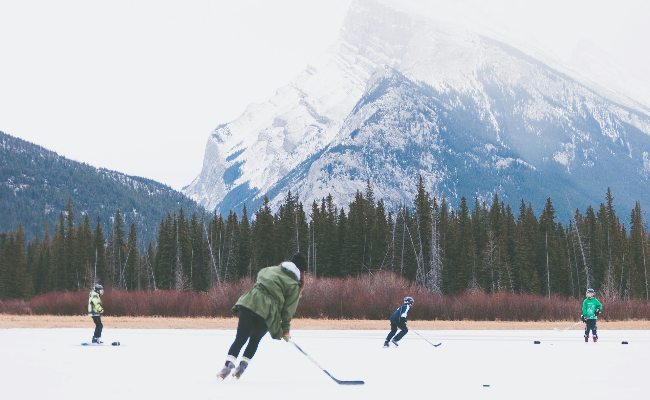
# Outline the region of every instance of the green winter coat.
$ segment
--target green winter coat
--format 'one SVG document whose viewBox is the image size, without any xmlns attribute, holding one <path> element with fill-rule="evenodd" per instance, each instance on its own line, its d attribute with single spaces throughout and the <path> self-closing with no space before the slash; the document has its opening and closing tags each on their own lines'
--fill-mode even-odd
<svg viewBox="0 0 650 400">
<path fill-rule="evenodd" d="M 594 297 L 587 298 L 583 301 L 582 310 L 582 314 L 585 319 L 597 319 L 597 310 L 602 313 L 602 304 Z"/>
<path fill-rule="evenodd" d="M 101 315 L 104 311 L 99 293 L 92 289 L 89 294 L 88 309 L 88 316 L 97 316 Z"/>
<path fill-rule="evenodd" d="M 237 311 L 238 307 L 245 307 L 264 319 L 269 332 L 274 339 L 281 339 L 283 331 L 290 331 L 290 323 L 298 305 L 300 294 L 299 278 L 291 271 L 281 266 L 272 266 L 260 270 L 255 284 L 250 290 L 239 298 L 232 310 Z"/>
</svg>

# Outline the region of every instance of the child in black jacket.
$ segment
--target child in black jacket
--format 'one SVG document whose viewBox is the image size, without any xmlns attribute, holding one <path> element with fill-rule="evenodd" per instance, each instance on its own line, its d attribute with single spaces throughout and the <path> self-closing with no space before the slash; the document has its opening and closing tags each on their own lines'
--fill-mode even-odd
<svg viewBox="0 0 650 400">
<path fill-rule="evenodd" d="M 396 309 L 390 316 L 391 330 L 385 340 L 384 347 L 389 347 L 389 342 L 392 342 L 395 346 L 399 346 L 398 343 L 407 333 L 408 329 L 406 325 L 408 313 L 414 302 L 414 298 L 408 296 L 404 298 L 403 304 Z M 399 334 L 395 335 L 398 328 L 400 329 Z"/>
</svg>

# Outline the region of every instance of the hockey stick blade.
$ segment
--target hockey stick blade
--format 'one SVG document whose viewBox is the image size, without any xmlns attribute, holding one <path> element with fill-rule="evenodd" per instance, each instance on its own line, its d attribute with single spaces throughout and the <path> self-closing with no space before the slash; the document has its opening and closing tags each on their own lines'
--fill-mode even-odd
<svg viewBox="0 0 650 400">
<path fill-rule="evenodd" d="M 441 345 L 442 343 L 443 342 L 435 343 L 435 344 L 430 341 L 427 339 L 422 335 L 418 332 L 416 331 L 412 331 L 414 332 L 419 336 L 425 341 L 430 344 L 434 347 L 437 347 Z"/>
<path fill-rule="evenodd" d="M 319 364 L 308 354 L 299 346 L 291 339 L 290 343 L 294 345 L 297 349 L 311 361 L 328 376 L 338 384 L 343 385 L 362 385 L 366 383 L 361 380 L 340 380 L 336 378 Z"/>
<path fill-rule="evenodd" d="M 326 374 L 338 384 L 345 385 L 362 385 L 366 383 L 362 380 L 340 380 L 331 375 L 327 370 L 323 370 Z"/>
</svg>

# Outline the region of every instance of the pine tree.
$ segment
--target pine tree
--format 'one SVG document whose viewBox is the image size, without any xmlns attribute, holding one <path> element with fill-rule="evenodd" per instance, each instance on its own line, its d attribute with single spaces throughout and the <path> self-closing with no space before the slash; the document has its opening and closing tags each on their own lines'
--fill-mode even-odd
<svg viewBox="0 0 650 400">
<path fill-rule="evenodd" d="M 521 293 L 529 293 L 540 294 L 539 275 L 535 268 L 535 250 L 534 246 L 538 244 L 538 238 L 536 234 L 538 231 L 537 224 L 530 205 L 527 207 L 522 199 L 519 209 L 519 216 L 516 229 L 515 252 L 515 257 L 514 261 L 515 269 L 515 289 Z"/>
<path fill-rule="evenodd" d="M 74 252 L 77 258 L 77 269 L 79 277 L 79 287 L 76 289 L 92 287 L 93 276 L 94 256 L 92 235 L 90 227 L 90 220 L 88 215 L 84 213 L 81 226 L 77 227 L 75 235 Z"/>
<path fill-rule="evenodd" d="M 205 292 L 211 287 L 210 272 L 210 256 L 207 244 L 207 239 L 204 234 L 205 228 L 204 214 L 199 217 L 196 213 L 192 213 L 190 225 L 192 252 L 192 259 L 190 271 L 190 277 L 192 290 Z"/>
<path fill-rule="evenodd" d="M 431 234 L 432 220 L 431 216 L 432 204 L 429 194 L 425 189 L 421 174 L 418 178 L 418 183 L 416 187 L 416 195 L 414 199 L 415 234 L 416 274 L 416 283 L 425 287 L 429 286 L 427 279 L 429 276 L 429 268 L 431 256 L 430 252 L 431 246 Z"/>
<path fill-rule="evenodd" d="M 630 273 L 632 285 L 631 286 L 631 296 L 634 298 L 640 298 L 649 299 L 648 272 L 648 263 L 646 251 L 646 232 L 641 210 L 640 203 L 637 201 L 631 214 L 630 231 Z"/>
<path fill-rule="evenodd" d="M 63 213 L 60 213 L 52 246 L 52 267 L 50 270 L 50 280 L 53 284 L 51 289 L 56 290 L 64 290 L 68 288 L 67 283 L 67 275 L 68 277 L 67 268 L 65 238 L 66 237 L 65 230 L 65 226 Z"/>
<path fill-rule="evenodd" d="M 93 258 L 93 271 L 91 285 L 97 283 L 101 283 L 105 285 L 109 282 L 109 275 L 106 260 L 106 245 L 100 218 L 98 216 L 97 218 L 93 236 L 93 242 L 91 250 Z"/>
<path fill-rule="evenodd" d="M 173 286 L 173 275 L 175 255 L 175 233 L 173 221 L 171 214 L 168 214 L 165 220 L 161 221 L 158 238 L 158 250 L 156 253 L 154 267 L 155 273 L 156 287 L 159 289 L 171 289 Z"/>
<path fill-rule="evenodd" d="M 65 282 L 65 289 L 75 290 L 82 287 L 83 275 L 80 264 L 80 258 L 76 244 L 77 239 L 74 224 L 74 215 L 72 202 L 69 198 L 66 210 L 66 225 L 64 237 L 64 260 L 66 273 Z"/>
<path fill-rule="evenodd" d="M 123 274 L 124 278 L 124 289 L 137 290 L 142 290 L 142 277 L 140 265 L 140 259 L 137 241 L 137 231 L 136 226 L 133 222 L 130 227 L 126 248 L 126 256 L 123 268 L 124 272 Z"/>
<path fill-rule="evenodd" d="M 365 273 L 368 272 L 369 267 L 367 263 L 367 259 L 369 246 L 368 239 L 368 228 L 366 216 L 368 205 L 360 191 L 357 191 L 353 202 L 350 204 L 347 221 L 348 222 L 347 229 L 348 236 L 346 242 L 348 252 L 346 262 L 349 263 L 350 274 L 355 275 L 361 272 Z"/>
<path fill-rule="evenodd" d="M 248 275 L 248 271 L 251 269 L 252 255 L 252 244 L 251 240 L 252 234 L 247 211 L 246 205 L 244 205 L 240 222 L 238 255 L 237 260 L 237 277 L 238 279 Z"/>
<path fill-rule="evenodd" d="M 111 285 L 116 285 L 122 288 L 124 287 L 123 277 L 121 274 L 122 267 L 126 253 L 124 238 L 124 223 L 121 211 L 117 209 L 112 220 L 112 229 L 109 237 L 108 256 L 109 261 L 108 265 L 109 269 L 109 273 L 107 277 Z"/>
<path fill-rule="evenodd" d="M 259 269 L 276 264 L 281 261 L 276 254 L 277 244 L 275 239 L 274 218 L 270 206 L 268 197 L 265 196 L 261 207 L 256 213 L 255 222 L 252 227 L 253 249 L 253 259 L 251 277 L 255 277 Z"/>
<path fill-rule="evenodd" d="M 47 225 L 44 228 L 44 238 L 42 242 L 37 242 L 37 244 L 33 246 L 35 253 L 34 265 L 32 269 L 33 273 L 32 277 L 33 283 L 34 293 L 39 294 L 44 293 L 50 290 L 51 284 L 48 279 L 48 273 L 51 262 L 50 251 L 51 244 L 49 236 L 49 231 Z"/>
</svg>

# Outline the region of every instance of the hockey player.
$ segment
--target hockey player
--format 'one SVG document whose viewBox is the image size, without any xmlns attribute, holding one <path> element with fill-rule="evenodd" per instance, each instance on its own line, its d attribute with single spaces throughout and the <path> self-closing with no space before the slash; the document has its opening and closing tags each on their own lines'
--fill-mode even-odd
<svg viewBox="0 0 650 400">
<path fill-rule="evenodd" d="M 93 288 L 89 293 L 88 308 L 88 315 L 91 316 L 95 326 L 94 335 L 93 333 L 92 343 L 99 344 L 104 343 L 101 341 L 101 337 L 103 326 L 101 319 L 101 315 L 104 311 L 101 300 L 101 296 L 105 293 L 102 284 L 95 284 Z"/>
<path fill-rule="evenodd" d="M 414 298 L 408 296 L 403 299 L 403 304 L 396 309 L 390 316 L 389 318 L 391 326 L 391 330 L 385 340 L 384 347 L 389 347 L 389 342 L 392 342 L 395 346 L 399 346 L 398 343 L 407 333 L 408 329 L 406 325 L 408 313 L 414 302 Z M 401 330 L 396 336 L 397 328 Z"/>
<path fill-rule="evenodd" d="M 223 380 L 232 372 L 233 377 L 240 378 L 254 355 L 263 336 L 269 331 L 273 339 L 279 339 L 290 340 L 290 323 L 296 310 L 304 283 L 307 264 L 305 257 L 301 253 L 297 253 L 288 261 L 284 261 L 279 265 L 261 269 L 258 273 L 255 286 L 239 298 L 233 309 L 239 316 L 236 337 L 229 350 L 224 367 L 217 375 L 218 379 Z M 248 344 L 236 369 L 235 364 L 241 349 L 248 340 Z"/>
<path fill-rule="evenodd" d="M 589 333 L 591 330 L 592 336 L 594 343 L 598 340 L 596 323 L 599 315 L 602 311 L 602 304 L 595 297 L 595 290 L 589 287 L 586 292 L 586 297 L 583 302 L 581 320 L 586 323 L 586 326 L 584 336 L 584 341 L 588 343 Z"/>
</svg>

